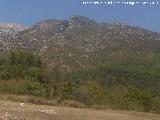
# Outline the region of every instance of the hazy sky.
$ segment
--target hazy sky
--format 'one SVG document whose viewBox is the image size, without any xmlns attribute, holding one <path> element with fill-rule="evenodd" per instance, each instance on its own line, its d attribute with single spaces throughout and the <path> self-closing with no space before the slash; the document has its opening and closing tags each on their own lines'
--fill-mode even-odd
<svg viewBox="0 0 160 120">
<path fill-rule="evenodd" d="M 136 26 L 140 26 L 145 28 L 160 32 L 160 4 L 158 5 L 151 5 L 143 6 L 141 5 L 131 6 L 117 5 L 119 6 L 111 5 L 113 6 L 101 5 L 88 5 L 86 6 L 82 4 L 82 1 L 93 1 L 91 0 L 0 0 L 0 22 L 11 22 L 23 24 L 30 25 L 38 21 L 45 19 L 53 18 L 60 19 L 66 19 L 70 16 L 75 15 L 83 15 L 100 22 L 108 22 L 117 21 L 122 23 Z M 96 0 L 98 1 L 105 1 L 105 0 L 100 0 Z M 131 0 L 124 0 L 125 1 L 133 1 Z M 111 0 L 106 0 L 107 2 Z M 142 0 L 136 0 L 138 1 L 142 1 Z M 123 0 L 119 0 L 119 1 L 123 1 Z M 143 1 L 147 1 L 148 0 L 144 0 Z M 155 0 L 151 0 L 149 1 L 153 1 Z"/>
</svg>

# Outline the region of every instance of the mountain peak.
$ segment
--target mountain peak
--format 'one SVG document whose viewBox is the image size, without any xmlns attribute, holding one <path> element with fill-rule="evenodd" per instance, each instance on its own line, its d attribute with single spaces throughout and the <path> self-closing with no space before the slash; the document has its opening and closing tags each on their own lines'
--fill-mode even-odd
<svg viewBox="0 0 160 120">
<path fill-rule="evenodd" d="M 75 25 L 81 25 L 90 24 L 94 24 L 97 23 L 93 20 L 92 20 L 89 18 L 83 16 L 79 16 L 73 15 L 75 16 L 71 16 L 69 19 L 70 22 Z"/>
</svg>

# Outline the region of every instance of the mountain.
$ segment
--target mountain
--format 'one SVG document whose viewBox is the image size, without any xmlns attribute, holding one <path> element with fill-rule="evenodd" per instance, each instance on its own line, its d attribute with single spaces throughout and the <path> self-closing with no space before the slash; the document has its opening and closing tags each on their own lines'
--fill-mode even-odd
<svg viewBox="0 0 160 120">
<path fill-rule="evenodd" d="M 28 27 L 23 25 L 11 23 L 1 23 L 0 26 L 0 51 L 8 51 L 14 48 L 16 48 L 16 45 L 17 43 L 20 44 L 19 41 L 16 41 L 18 36 L 17 34 L 19 34 L 17 33 L 26 29 L 28 29 Z"/>
<path fill-rule="evenodd" d="M 68 69 L 90 66 L 100 63 L 106 62 L 105 59 L 112 53 L 116 54 L 133 53 L 144 52 L 146 53 L 159 52 L 160 48 L 160 33 L 155 32 L 144 29 L 139 27 L 135 27 L 115 22 L 113 23 L 99 23 L 86 17 L 80 16 L 73 16 L 66 20 L 58 20 L 54 19 L 44 20 L 36 23 L 29 27 L 24 26 L 15 24 L 0 24 L 0 49 L 1 53 L 8 52 L 12 50 L 18 49 L 31 51 L 40 54 L 49 63 L 55 63 L 60 64 L 63 68 Z"/>
<path fill-rule="evenodd" d="M 0 29 L 5 32 L 6 29 L 6 32 L 10 30 L 21 31 L 22 31 L 28 28 L 28 27 L 23 25 L 12 23 L 0 23 Z"/>
</svg>

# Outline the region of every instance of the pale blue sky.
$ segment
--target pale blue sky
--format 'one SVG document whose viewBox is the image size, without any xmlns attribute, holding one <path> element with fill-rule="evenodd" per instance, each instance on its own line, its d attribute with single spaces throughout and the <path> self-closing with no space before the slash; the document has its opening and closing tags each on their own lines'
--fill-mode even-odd
<svg viewBox="0 0 160 120">
<path fill-rule="evenodd" d="M 0 3 L 0 22 L 11 22 L 29 25 L 41 20 L 53 18 L 60 19 L 66 19 L 70 16 L 75 15 L 83 15 L 100 22 L 107 22 L 118 21 L 122 23 L 137 26 L 141 26 L 141 27 L 160 32 L 160 5 L 152 6 L 129 6 L 119 5 L 121 6 L 106 6 L 108 5 L 100 6 L 85 6 L 81 4 L 83 0 L 1 0 Z M 106 1 L 104 0 L 96 0 L 99 1 Z M 87 1 L 91 1 L 93 0 L 89 0 Z M 155 0 L 151 0 L 149 1 L 153 1 Z M 127 0 L 130 1 L 132 0 Z M 138 0 L 141 1 L 143 0 Z"/>
</svg>

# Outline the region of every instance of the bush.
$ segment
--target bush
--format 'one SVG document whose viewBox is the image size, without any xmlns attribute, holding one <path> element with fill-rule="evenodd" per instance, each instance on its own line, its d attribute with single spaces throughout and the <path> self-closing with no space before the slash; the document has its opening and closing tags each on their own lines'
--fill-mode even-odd
<svg viewBox="0 0 160 120">
<path fill-rule="evenodd" d="M 61 95 L 62 99 L 74 99 L 74 94 L 77 88 L 75 84 L 70 82 L 66 82 L 63 87 L 62 90 L 62 95 L 61 93 L 62 97 Z"/>
<path fill-rule="evenodd" d="M 75 93 L 75 99 L 79 101 L 80 102 L 84 103 L 88 105 L 97 104 L 104 104 L 104 99 L 105 97 L 104 92 L 101 86 L 98 82 L 94 81 L 90 80 L 92 81 L 85 81 L 81 83 Z"/>
<path fill-rule="evenodd" d="M 30 77 L 26 78 L 25 85 L 28 95 L 29 94 L 37 96 L 45 96 L 45 88 L 36 80 L 32 78 L 28 78 Z"/>
<path fill-rule="evenodd" d="M 153 99 L 152 97 L 151 108 L 152 113 L 153 112 L 160 113 L 160 97 L 154 97 Z"/>
</svg>

